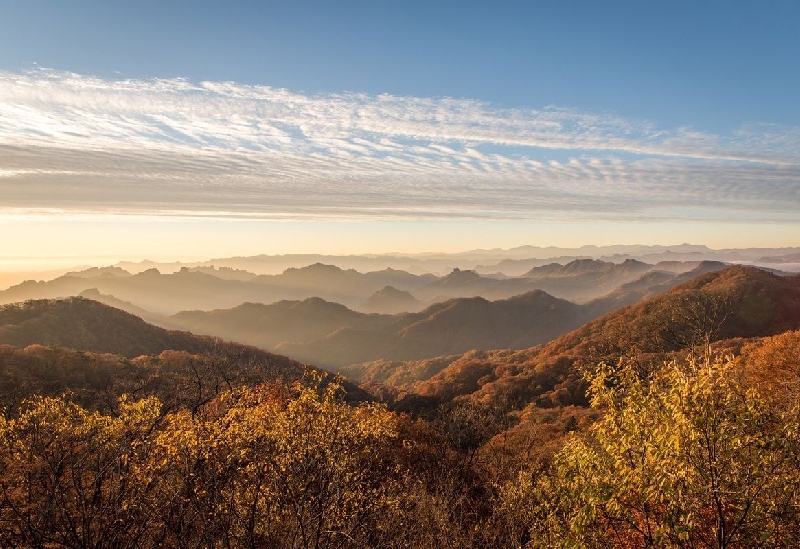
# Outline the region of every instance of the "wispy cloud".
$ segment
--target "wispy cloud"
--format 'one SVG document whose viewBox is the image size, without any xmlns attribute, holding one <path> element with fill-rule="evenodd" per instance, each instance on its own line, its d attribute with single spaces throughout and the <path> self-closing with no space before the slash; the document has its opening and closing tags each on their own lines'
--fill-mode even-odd
<svg viewBox="0 0 800 549">
<path fill-rule="evenodd" d="M 800 128 L 748 125 L 729 135 L 714 135 L 687 128 L 667 129 L 609 114 L 585 113 L 567 109 L 503 109 L 475 100 L 354 94 L 310 95 L 262 86 L 247 86 L 229 82 L 190 82 L 183 79 L 122 81 L 39 69 L 24 73 L 0 72 L 0 207 L 19 212 L 48 210 L 131 214 L 269 218 L 564 218 L 587 219 L 730 218 L 798 220 L 800 209 Z"/>
</svg>

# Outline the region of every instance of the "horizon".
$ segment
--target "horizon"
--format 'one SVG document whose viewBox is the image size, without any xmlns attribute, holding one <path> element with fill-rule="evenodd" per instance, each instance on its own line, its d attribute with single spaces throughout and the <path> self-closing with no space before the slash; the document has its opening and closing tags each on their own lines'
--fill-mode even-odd
<svg viewBox="0 0 800 549">
<path fill-rule="evenodd" d="M 0 235 L 5 244 L 0 261 L 76 258 L 170 258 L 176 260 L 268 254 L 448 253 L 483 248 L 700 242 L 713 248 L 800 247 L 800 76 L 786 69 L 800 52 L 800 8 L 786 1 L 765 7 L 738 2 L 690 8 L 581 3 L 571 8 L 505 2 L 489 8 L 440 2 L 342 8 L 315 5 L 269 6 L 249 1 L 229 8 L 202 1 L 188 6 L 115 6 L 89 0 L 67 6 L 47 0 L 34 4 L 0 7 Z"/>
<path fill-rule="evenodd" d="M 0 253 L 0 290 L 7 286 L 9 280 L 20 282 L 28 279 L 21 275 L 43 275 L 42 280 L 52 279 L 63 274 L 87 269 L 137 265 L 178 266 L 214 266 L 214 262 L 223 262 L 239 259 L 288 259 L 310 257 L 309 261 L 316 261 L 321 258 L 333 260 L 330 264 L 339 266 L 335 260 L 360 259 L 403 259 L 478 262 L 483 258 L 489 261 L 507 259 L 543 259 L 564 260 L 583 256 L 614 262 L 628 254 L 632 256 L 695 253 L 720 254 L 742 252 L 758 253 L 793 252 L 800 251 L 800 246 L 750 247 L 714 247 L 703 244 L 685 242 L 672 244 L 619 244 L 566 246 L 525 244 L 511 247 L 476 248 L 447 251 L 328 253 L 309 251 L 270 254 L 264 253 L 185 257 L 151 255 L 147 256 L 108 255 L 88 256 L 15 256 Z M 790 272 L 800 270 L 800 264 L 789 263 L 783 265 Z M 739 261 L 744 264 L 759 264 L 756 259 Z M 300 262 L 299 266 L 311 265 Z"/>
</svg>

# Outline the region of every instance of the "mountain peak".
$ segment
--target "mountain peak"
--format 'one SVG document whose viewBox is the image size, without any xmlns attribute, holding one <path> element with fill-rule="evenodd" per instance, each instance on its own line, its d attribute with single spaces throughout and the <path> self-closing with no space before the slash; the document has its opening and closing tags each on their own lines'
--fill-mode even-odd
<svg viewBox="0 0 800 549">
<path fill-rule="evenodd" d="M 400 290 L 390 285 L 388 285 L 374 293 L 359 307 L 359 311 L 370 313 L 386 313 L 393 314 L 418 311 L 423 304 L 410 293 L 406 291 Z"/>
<path fill-rule="evenodd" d="M 454 268 L 451 272 L 442 279 L 444 280 L 448 279 L 453 280 L 458 280 L 460 281 L 478 279 L 482 277 L 474 270 L 463 270 L 458 268 Z"/>
<path fill-rule="evenodd" d="M 293 267 L 287 268 L 284 272 L 284 274 L 295 273 L 325 273 L 344 272 L 342 269 L 335 265 L 321 263 L 320 261 L 303 267 Z"/>
</svg>

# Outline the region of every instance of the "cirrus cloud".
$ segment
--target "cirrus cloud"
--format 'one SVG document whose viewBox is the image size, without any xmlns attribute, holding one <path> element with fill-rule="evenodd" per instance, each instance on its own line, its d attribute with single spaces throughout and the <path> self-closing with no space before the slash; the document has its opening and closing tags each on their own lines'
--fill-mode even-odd
<svg viewBox="0 0 800 549">
<path fill-rule="evenodd" d="M 716 135 L 687 128 L 667 129 L 605 113 L 587 113 L 563 108 L 504 109 L 477 100 L 354 94 L 304 94 L 281 89 L 224 82 L 191 82 L 184 79 L 154 80 L 112 79 L 40 69 L 22 73 L 0 72 L 0 207 L 10 211 L 60 211 L 269 219 L 366 218 L 607 219 L 731 219 L 797 221 L 800 204 L 800 129 L 749 124 L 728 135 Z"/>
</svg>

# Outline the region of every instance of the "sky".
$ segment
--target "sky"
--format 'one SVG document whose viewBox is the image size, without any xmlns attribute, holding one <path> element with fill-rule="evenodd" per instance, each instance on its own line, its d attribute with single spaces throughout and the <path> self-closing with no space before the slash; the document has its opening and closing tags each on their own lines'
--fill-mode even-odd
<svg viewBox="0 0 800 549">
<path fill-rule="evenodd" d="M 698 243 L 718 248 L 800 246 L 800 3 L 790 1 L 754 2 L 324 2 L 42 1 L 0 3 L 0 267 L 125 259 L 193 259 L 265 253 L 336 253 L 452 251 L 525 245 L 642 244 Z"/>
</svg>

